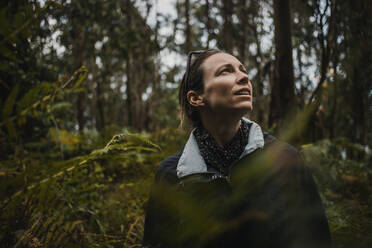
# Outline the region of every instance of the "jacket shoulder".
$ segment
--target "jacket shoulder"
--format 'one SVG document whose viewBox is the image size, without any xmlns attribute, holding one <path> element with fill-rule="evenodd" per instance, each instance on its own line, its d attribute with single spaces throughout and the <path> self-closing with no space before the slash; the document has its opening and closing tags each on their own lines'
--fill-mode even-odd
<svg viewBox="0 0 372 248">
<path fill-rule="evenodd" d="M 281 147 L 283 152 L 284 151 L 285 151 L 293 155 L 299 155 L 300 153 L 295 147 L 285 142 L 278 140 L 277 138 L 270 134 L 266 132 L 263 132 L 265 146 L 276 145 L 274 146 Z"/>
<path fill-rule="evenodd" d="M 173 183 L 177 181 L 178 181 L 177 172 L 177 165 L 182 153 L 182 152 L 175 154 L 168 157 L 163 160 L 159 165 L 156 172 L 155 177 L 155 181 L 158 182 L 166 182 Z"/>
<path fill-rule="evenodd" d="M 264 141 L 265 145 L 267 145 L 275 141 L 277 141 L 277 139 L 272 135 L 265 131 L 263 133 Z"/>
<path fill-rule="evenodd" d="M 264 139 L 265 143 L 264 147 L 264 151 L 268 154 L 275 157 L 274 161 L 277 161 L 274 166 L 278 168 L 285 169 L 301 169 L 299 170 L 306 169 L 307 165 L 305 163 L 303 156 L 300 151 L 290 144 L 279 140 L 274 137 L 266 132 L 264 132 Z"/>
</svg>

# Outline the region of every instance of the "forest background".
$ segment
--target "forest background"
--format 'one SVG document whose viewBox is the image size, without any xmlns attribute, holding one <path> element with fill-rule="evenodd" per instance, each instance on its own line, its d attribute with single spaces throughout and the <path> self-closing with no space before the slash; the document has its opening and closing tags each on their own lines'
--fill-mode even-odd
<svg viewBox="0 0 372 248">
<path fill-rule="evenodd" d="M 222 0 L 177 0 L 165 3 L 157 0 L 64 0 L 48 1 L 15 0 L 0 2 L 0 126 L 0 243 L 2 247 L 140 247 L 143 229 L 144 209 L 156 167 L 163 158 L 182 149 L 188 132 L 179 128 L 178 85 L 185 69 L 187 52 L 192 50 L 218 48 L 233 54 L 243 62 L 247 68 L 254 90 L 254 109 L 248 117 L 261 124 L 263 128 L 295 146 L 302 151 L 319 188 L 329 222 L 335 247 L 372 247 L 372 209 L 371 101 L 372 95 L 372 5 L 371 1 L 333 0 L 280 1 Z M 166 7 L 173 10 L 174 15 L 160 11 Z"/>
</svg>

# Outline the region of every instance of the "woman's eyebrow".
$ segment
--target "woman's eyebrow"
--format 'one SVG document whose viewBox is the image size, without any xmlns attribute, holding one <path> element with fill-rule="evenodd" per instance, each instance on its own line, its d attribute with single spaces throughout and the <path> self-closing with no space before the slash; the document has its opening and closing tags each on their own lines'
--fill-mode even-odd
<svg viewBox="0 0 372 248">
<path fill-rule="evenodd" d="M 221 69 L 225 67 L 229 68 L 233 68 L 233 65 L 231 63 L 228 63 L 224 64 L 218 67 L 218 69 L 216 71 L 215 75 L 217 75 L 220 71 Z M 239 69 L 244 71 L 245 72 L 247 71 L 244 65 L 243 64 L 239 64 Z"/>
<path fill-rule="evenodd" d="M 242 70 L 247 71 L 245 66 L 242 64 L 239 65 L 240 70 Z"/>
<path fill-rule="evenodd" d="M 225 64 L 224 64 L 218 67 L 218 68 L 215 73 L 217 75 L 220 71 L 221 69 L 225 67 L 229 68 L 233 68 L 232 64 L 231 63 L 227 63 Z"/>
</svg>

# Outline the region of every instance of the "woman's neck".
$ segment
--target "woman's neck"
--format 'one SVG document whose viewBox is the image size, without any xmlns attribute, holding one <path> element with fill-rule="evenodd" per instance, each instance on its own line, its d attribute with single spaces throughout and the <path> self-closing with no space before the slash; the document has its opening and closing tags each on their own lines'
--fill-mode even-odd
<svg viewBox="0 0 372 248">
<path fill-rule="evenodd" d="M 240 128 L 241 122 L 241 118 L 235 119 L 230 118 L 223 117 L 225 118 L 202 118 L 203 127 L 211 134 L 219 146 L 223 148 L 226 148 Z"/>
</svg>

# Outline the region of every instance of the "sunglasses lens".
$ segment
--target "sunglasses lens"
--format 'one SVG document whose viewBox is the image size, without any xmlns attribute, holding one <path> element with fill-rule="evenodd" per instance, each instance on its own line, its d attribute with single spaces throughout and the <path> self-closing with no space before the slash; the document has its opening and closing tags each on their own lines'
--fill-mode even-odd
<svg viewBox="0 0 372 248">
<path fill-rule="evenodd" d="M 188 53 L 187 66 L 186 65 L 185 81 L 186 90 L 188 88 L 187 86 L 188 84 L 189 74 L 191 63 L 191 59 L 193 54 L 200 54 L 205 52 L 209 50 L 195 50 L 197 51 L 192 51 Z"/>
</svg>

